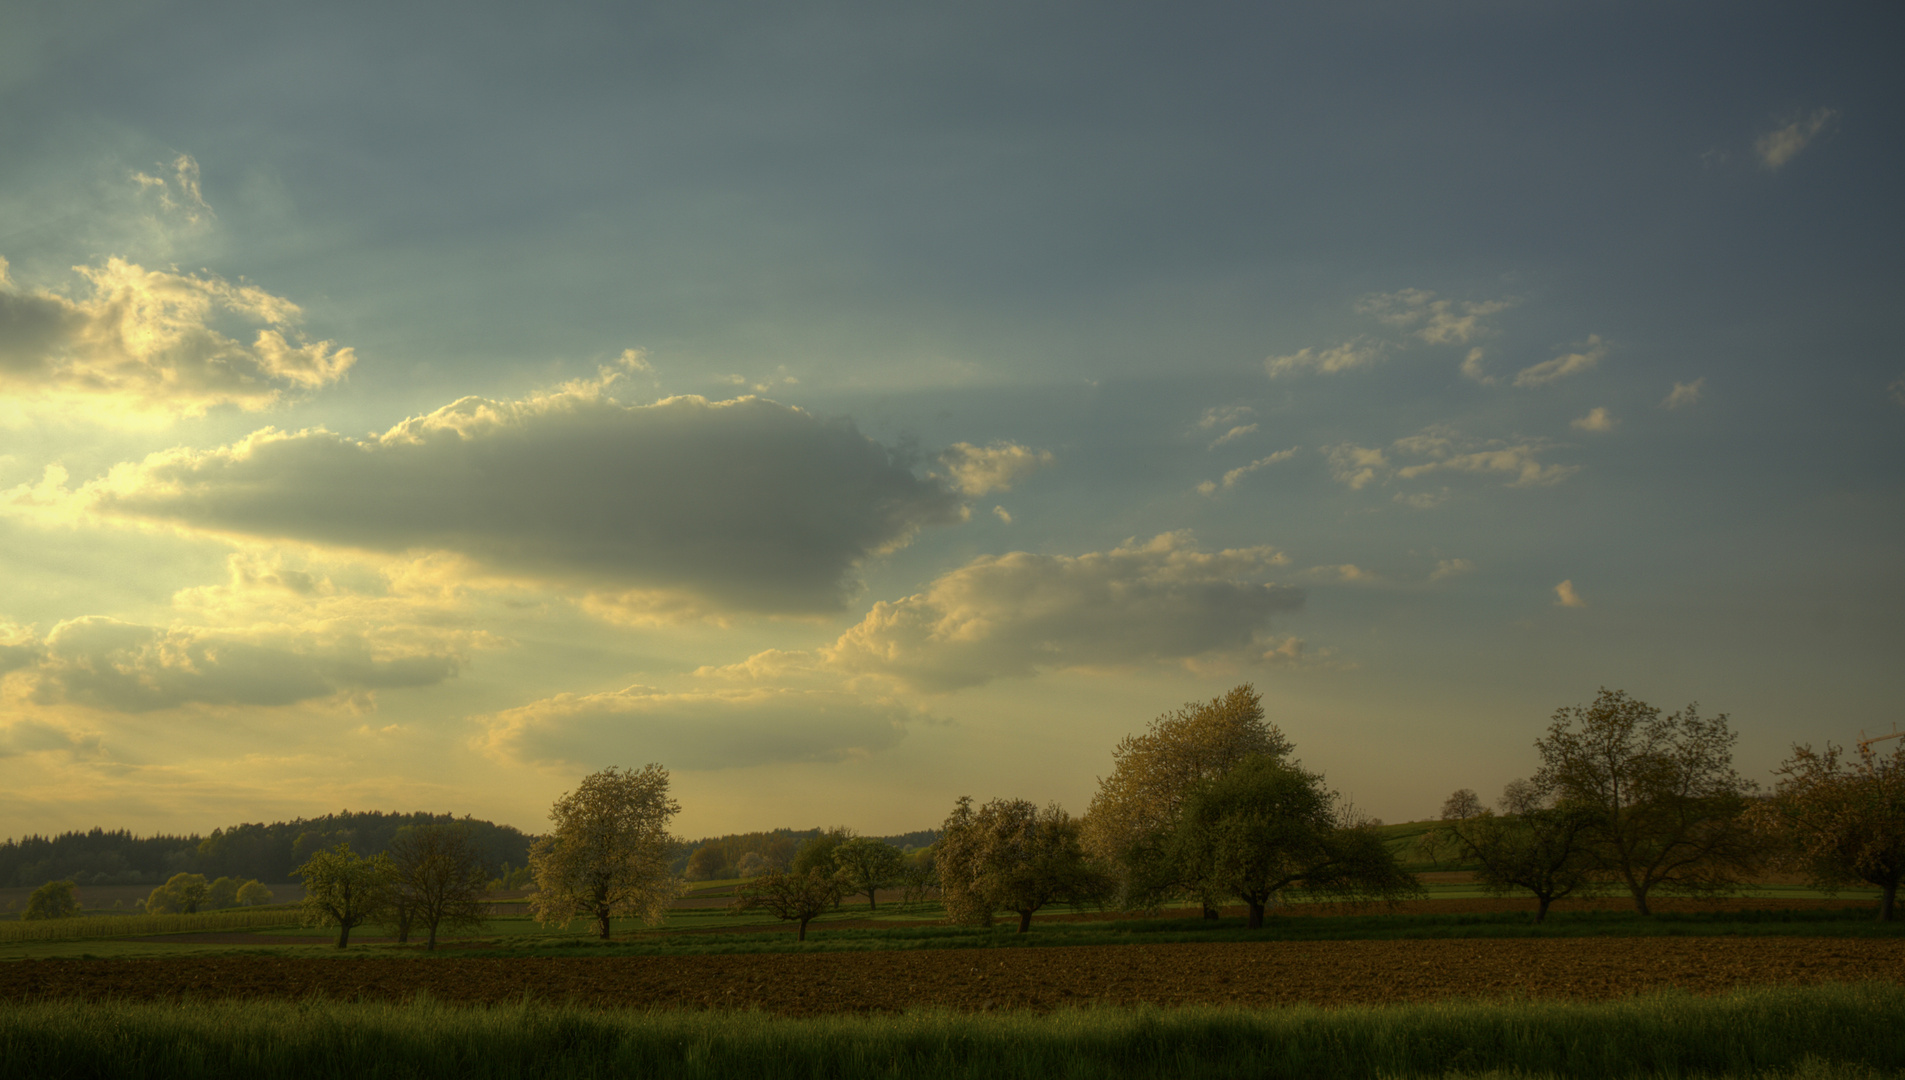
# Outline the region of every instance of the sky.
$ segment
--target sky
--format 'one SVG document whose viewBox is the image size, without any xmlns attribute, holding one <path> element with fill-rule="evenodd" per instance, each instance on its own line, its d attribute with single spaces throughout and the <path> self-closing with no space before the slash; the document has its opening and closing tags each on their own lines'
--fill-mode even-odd
<svg viewBox="0 0 1905 1080">
<path fill-rule="evenodd" d="M 962 794 L 1086 807 L 1120 740 L 1169 710 L 1251 682 L 1300 760 L 1366 813 L 1391 821 L 1430 818 L 1457 787 L 1492 795 L 1538 764 L 1533 747 L 1555 710 L 1618 688 L 1659 707 L 1729 715 L 1740 773 L 1763 784 L 1794 742 L 1846 744 L 1900 721 L 1905 467 L 1903 11 L 1876 4 L 1387 2 L 1295 4 L 18 3 L 0 13 L 0 836 L 104 826 L 179 833 L 349 809 L 467 813 L 539 832 L 553 800 L 601 767 L 669 767 L 683 835 L 836 824 L 879 836 L 937 825 Z"/>
</svg>

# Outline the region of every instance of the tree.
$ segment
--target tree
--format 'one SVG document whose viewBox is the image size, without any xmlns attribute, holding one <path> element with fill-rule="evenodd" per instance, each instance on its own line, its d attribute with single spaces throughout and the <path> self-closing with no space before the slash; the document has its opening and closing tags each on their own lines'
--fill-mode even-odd
<svg viewBox="0 0 1905 1080">
<path fill-rule="evenodd" d="M 537 890 L 530 898 L 530 909 L 540 923 L 567 926 L 578 914 L 595 920 L 600 938 L 609 938 L 611 919 L 617 915 L 641 917 L 652 925 L 664 922 L 669 903 L 681 892 L 681 883 L 671 872 L 671 843 L 666 824 L 680 808 L 668 795 L 669 774 L 662 766 L 652 763 L 637 773 L 612 767 L 586 777 L 575 791 L 558 798 L 551 810 L 552 831 L 534 845 L 529 856 Z"/>
<path fill-rule="evenodd" d="M 1177 826 L 1183 801 L 1194 785 L 1219 777 L 1250 754 L 1284 758 L 1292 748 L 1281 732 L 1266 720 L 1260 696 L 1248 683 L 1208 702 L 1193 702 L 1153 720 L 1145 733 L 1125 737 L 1113 752 L 1114 766 L 1111 776 L 1103 777 L 1083 821 L 1083 841 L 1088 852 L 1116 870 L 1126 906 L 1150 906 L 1159 898 L 1185 888 L 1163 853 Z M 1209 896 L 1204 898 L 1207 916 L 1215 917 Z"/>
<path fill-rule="evenodd" d="M 831 853 L 832 861 L 846 891 L 868 895 L 870 912 L 876 908 L 876 893 L 879 888 L 889 887 L 899 881 L 904 867 L 905 857 L 899 849 L 881 841 L 866 837 L 853 837 L 840 842 Z"/>
<path fill-rule="evenodd" d="M 1702 719 L 1695 704 L 1669 716 L 1624 693 L 1603 688 L 1591 705 L 1557 709 L 1546 737 L 1536 743 L 1543 762 L 1533 781 L 1538 790 L 1574 804 L 1593 815 L 1590 846 L 1598 867 L 1625 883 L 1640 914 L 1650 914 L 1648 897 L 1655 890 L 1705 895 L 1727 891 L 1757 864 L 1760 852 L 1741 816 L 1750 787 L 1731 767 L 1733 734 L 1724 714 Z"/>
<path fill-rule="evenodd" d="M 1473 791 L 1464 788 L 1449 797 L 1441 812 L 1442 825 L 1425 837 L 1425 846 L 1438 856 L 1448 853 L 1463 861 L 1478 863 L 1477 882 L 1498 897 L 1519 888 L 1532 892 L 1539 903 L 1534 921 L 1542 922 L 1554 900 L 1597 891 L 1588 843 L 1593 813 L 1575 804 L 1553 802 L 1525 779 L 1509 783 L 1500 804 L 1504 813 L 1498 816 L 1483 806 Z"/>
<path fill-rule="evenodd" d="M 841 826 L 823 830 L 802 842 L 794 854 L 789 868 L 790 872 L 798 874 L 814 870 L 831 871 L 834 867 L 833 855 L 836 847 L 855 836 L 851 829 Z"/>
<path fill-rule="evenodd" d="M 79 916 L 82 912 L 75 882 L 69 881 L 49 881 L 32 892 L 25 910 L 19 917 L 24 920 L 51 919 Z"/>
<path fill-rule="evenodd" d="M 1805 873 L 1815 885 L 1830 891 L 1849 884 L 1871 884 L 1881 890 L 1878 920 L 1892 921 L 1901 878 L 1905 878 L 1905 742 L 1899 743 L 1888 757 L 1876 754 L 1869 745 L 1860 746 L 1857 766 L 1843 760 L 1841 748 L 1828 744 L 1823 752 L 1814 752 L 1809 745 L 1795 745 L 1792 754 L 1777 771 L 1780 778 L 1771 798 L 1753 808 L 1748 818 L 1761 833 L 1780 841 L 1775 860 L 1786 868 Z"/>
<path fill-rule="evenodd" d="M 210 887 L 205 875 L 181 872 L 173 875 L 164 885 L 156 888 L 149 894 L 146 904 L 146 911 L 151 914 L 174 913 L 194 914 L 203 905 L 210 892 Z"/>
<path fill-rule="evenodd" d="M 292 872 L 303 879 L 305 894 L 301 906 L 304 925 L 334 925 L 340 928 L 336 948 L 347 948 L 351 929 L 384 916 L 392 901 L 392 882 L 394 869 L 388 857 L 382 854 L 369 858 L 357 856 L 344 841 L 333 847 L 317 851 Z"/>
<path fill-rule="evenodd" d="M 838 876 L 817 868 L 804 871 L 771 871 L 750 883 L 739 887 L 731 909 L 741 911 L 758 908 L 767 910 L 781 920 L 798 921 L 797 940 L 804 941 L 809 921 L 838 905 L 845 887 Z"/>
<path fill-rule="evenodd" d="M 902 908 L 921 902 L 931 894 L 938 891 L 941 885 L 937 869 L 936 844 L 905 855 L 901 873 L 902 897 Z"/>
<path fill-rule="evenodd" d="M 426 950 L 434 950 L 440 927 L 481 927 L 489 915 L 485 898 L 487 873 L 467 827 L 434 824 L 401 828 L 393 839 L 388 852 L 394 871 L 394 892 L 407 914 L 407 920 L 427 930 Z"/>
<path fill-rule="evenodd" d="M 236 897 L 238 903 L 247 906 L 259 906 L 271 903 L 273 899 L 273 894 L 271 890 L 255 879 L 246 882 L 239 888 Z"/>
<path fill-rule="evenodd" d="M 1055 803 L 1042 810 L 1029 801 L 996 799 L 974 811 L 970 797 L 962 797 L 945 823 L 935 854 L 945 906 L 954 921 L 990 926 L 995 911 L 1008 910 L 1019 914 L 1019 934 L 1028 931 L 1033 913 L 1052 902 L 1101 903 L 1116 884 L 1091 864 L 1079 841 L 1079 824 Z"/>
<path fill-rule="evenodd" d="M 1237 896 L 1249 907 L 1248 927 L 1261 928 L 1266 905 L 1288 888 L 1341 899 L 1392 899 L 1416 895 L 1421 891 L 1413 876 L 1402 871 L 1374 827 L 1358 822 L 1353 811 L 1338 806 L 1336 795 L 1322 787 L 1323 778 L 1275 756 L 1250 755 L 1219 777 L 1194 786 L 1185 802 L 1170 852 L 1183 874 L 1204 892 Z"/>
<path fill-rule="evenodd" d="M 222 876 L 210 883 L 203 905 L 206 909 L 219 909 L 234 906 L 237 902 L 237 894 L 241 884 L 237 879 L 227 876 Z"/>
</svg>

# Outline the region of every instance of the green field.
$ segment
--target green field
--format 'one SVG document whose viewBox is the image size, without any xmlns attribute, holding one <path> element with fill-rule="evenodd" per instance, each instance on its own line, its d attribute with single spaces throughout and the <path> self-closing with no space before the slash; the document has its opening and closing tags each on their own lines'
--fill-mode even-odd
<svg viewBox="0 0 1905 1080">
<path fill-rule="evenodd" d="M 1746 991 L 1708 998 L 1669 992 L 1607 1003 L 1483 1002 L 1339 1009 L 1083 1008 L 1042 1014 L 923 1011 L 895 1015 L 788 1020 L 755 1013 L 596 1011 L 526 1002 L 504 1007 L 452 1007 L 424 1001 L 395 1005 L 299 1002 L 153 1004 L 43 1003 L 0 1008 L 0 1073 L 10 1076 L 217 1077 L 561 1077 L 644 1076 L 677 1078 L 820 1077 L 856 1078 L 1285 1077 L 1324 1080 L 1341 1077 L 1780 1077 L 1849 1080 L 1895 1075 L 1905 1067 L 1905 987 L 1876 983 Z"/>
</svg>

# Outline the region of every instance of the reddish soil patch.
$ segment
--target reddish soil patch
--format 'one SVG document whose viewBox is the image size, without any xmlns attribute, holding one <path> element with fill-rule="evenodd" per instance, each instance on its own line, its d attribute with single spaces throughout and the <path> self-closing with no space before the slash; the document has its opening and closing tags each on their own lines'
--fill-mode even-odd
<svg viewBox="0 0 1905 1080">
<path fill-rule="evenodd" d="M 922 1004 L 974 1010 L 1098 1003 L 1359 1004 L 1505 995 L 1597 999 L 1670 986 L 1710 993 L 1741 986 L 1869 979 L 1905 981 L 1905 940 L 1714 938 L 1554 939 L 1197 944 L 675 957 L 385 959 L 183 958 L 150 960 L 40 960 L 0 964 L 0 1001 L 57 998 L 240 998 L 405 1000 L 419 993 L 451 1002 L 490 1003 L 536 998 L 615 1007 L 757 1008 L 784 1015 L 897 1010 Z"/>
</svg>

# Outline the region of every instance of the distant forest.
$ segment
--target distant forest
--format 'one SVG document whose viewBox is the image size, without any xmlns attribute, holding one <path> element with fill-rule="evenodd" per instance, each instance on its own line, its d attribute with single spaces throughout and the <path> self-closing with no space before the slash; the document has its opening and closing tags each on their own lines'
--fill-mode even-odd
<svg viewBox="0 0 1905 1080">
<path fill-rule="evenodd" d="M 533 837 L 510 826 L 449 814 L 346 812 L 316 818 L 266 824 L 244 824 L 214 831 L 211 835 L 136 837 L 128 830 L 69 832 L 50 838 L 34 835 L 0 844 L 0 886 L 36 886 L 53 880 L 71 880 L 80 885 L 161 884 L 174 874 L 186 872 L 278 883 L 293 881 L 293 870 L 318 850 L 345 841 L 360 855 L 382 853 L 400 828 L 408 826 L 455 823 L 468 827 L 490 874 L 500 876 L 507 866 L 524 866 Z"/>
<path fill-rule="evenodd" d="M 71 880 L 80 885 L 158 885 L 181 871 L 278 883 L 294 880 L 293 870 L 317 850 L 345 841 L 359 854 L 372 855 L 385 850 L 398 830 L 407 826 L 455 823 L 467 826 L 491 876 L 503 877 L 509 869 L 525 867 L 534 837 L 511 826 L 447 814 L 348 812 L 267 824 L 244 824 L 214 831 L 211 835 L 135 837 L 130 831 L 95 829 L 49 837 L 34 835 L 0 844 L 0 886 L 37 886 L 54 880 Z M 674 870 L 683 873 L 694 850 L 710 844 L 721 845 L 739 837 L 719 837 L 677 842 Z M 929 829 L 879 839 L 909 850 L 934 842 L 938 832 Z M 783 829 L 749 836 L 783 836 L 796 844 L 823 831 Z"/>
</svg>

